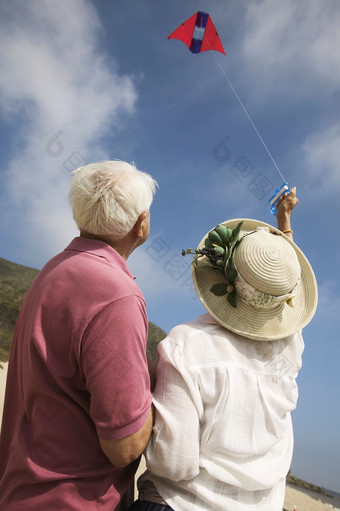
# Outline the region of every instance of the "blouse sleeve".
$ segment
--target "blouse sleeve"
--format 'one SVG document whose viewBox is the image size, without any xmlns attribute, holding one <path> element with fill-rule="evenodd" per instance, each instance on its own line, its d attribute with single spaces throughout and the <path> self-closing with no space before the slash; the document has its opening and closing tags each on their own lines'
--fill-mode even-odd
<svg viewBox="0 0 340 511">
<path fill-rule="evenodd" d="M 147 468 L 154 474 L 175 481 L 190 479 L 199 473 L 200 414 L 201 404 L 197 386 L 187 367 L 179 346 L 168 337 L 158 345 L 157 383 L 153 397 L 155 408 L 155 422 L 152 435 L 146 451 Z"/>
</svg>

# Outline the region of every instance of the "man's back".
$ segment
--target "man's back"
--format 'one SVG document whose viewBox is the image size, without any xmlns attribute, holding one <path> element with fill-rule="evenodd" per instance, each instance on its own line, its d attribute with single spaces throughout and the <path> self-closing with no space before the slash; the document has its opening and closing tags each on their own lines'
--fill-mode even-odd
<svg viewBox="0 0 340 511">
<path fill-rule="evenodd" d="M 54 258 L 43 268 L 27 294 L 18 319 L 10 358 L 1 442 L 0 473 L 0 506 L 2 510 L 30 509 L 98 509 L 113 509 L 134 473 L 135 463 L 124 469 L 116 469 L 102 452 L 98 438 L 112 440 L 133 434 L 145 422 L 151 400 L 145 354 L 147 327 L 144 299 L 121 256 L 103 242 L 77 237 L 65 251 Z"/>
</svg>

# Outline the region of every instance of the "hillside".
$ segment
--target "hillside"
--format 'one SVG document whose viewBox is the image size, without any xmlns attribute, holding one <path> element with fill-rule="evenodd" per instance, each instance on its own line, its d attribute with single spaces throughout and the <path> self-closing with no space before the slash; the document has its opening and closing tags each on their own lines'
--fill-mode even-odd
<svg viewBox="0 0 340 511">
<path fill-rule="evenodd" d="M 5 259 L 0 258 L 0 361 L 7 361 L 8 359 L 12 336 L 16 321 L 22 302 L 29 287 L 39 272 L 38 270 L 11 262 Z M 153 323 L 149 321 L 149 331 L 147 349 L 147 356 L 153 361 L 156 357 L 157 344 L 167 335 L 162 329 Z"/>
<path fill-rule="evenodd" d="M 38 273 L 38 270 L 13 263 L 4 259 L 0 258 L 0 360 L 7 361 L 9 352 L 12 335 L 21 304 L 29 287 Z"/>
</svg>

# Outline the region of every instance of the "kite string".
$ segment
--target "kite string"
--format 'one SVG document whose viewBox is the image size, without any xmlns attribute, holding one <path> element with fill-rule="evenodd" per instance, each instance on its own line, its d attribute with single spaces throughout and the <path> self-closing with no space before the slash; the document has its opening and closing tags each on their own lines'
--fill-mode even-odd
<svg viewBox="0 0 340 511">
<path fill-rule="evenodd" d="M 243 110 L 252 126 L 264 147 L 273 163 L 281 177 L 282 177 L 283 181 L 285 181 L 285 179 L 280 170 L 272 155 L 262 137 L 251 118 L 246 109 L 235 89 L 232 84 L 225 71 L 221 65 L 215 54 L 215 52 L 213 52 L 214 57 L 221 71 L 233 92 Z"/>
</svg>

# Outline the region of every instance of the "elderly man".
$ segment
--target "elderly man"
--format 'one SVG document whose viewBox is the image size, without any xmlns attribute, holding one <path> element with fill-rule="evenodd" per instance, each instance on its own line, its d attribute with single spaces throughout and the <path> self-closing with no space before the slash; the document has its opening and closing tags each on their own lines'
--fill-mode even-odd
<svg viewBox="0 0 340 511">
<path fill-rule="evenodd" d="M 129 255 L 148 238 L 150 227 L 150 208 L 157 183 L 147 174 L 124 162 L 109 161 L 88 165 L 74 171 L 69 198 L 80 234 L 64 251 L 49 261 L 41 271 L 29 290 L 22 306 L 14 334 L 10 357 L 0 445 L 0 507 L 1 511 L 107 510 L 126 509 L 130 501 L 133 479 L 139 457 L 147 444 L 152 428 L 151 393 L 146 355 L 147 319 L 144 299 L 129 270 L 126 261 Z"/>
</svg>

